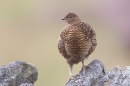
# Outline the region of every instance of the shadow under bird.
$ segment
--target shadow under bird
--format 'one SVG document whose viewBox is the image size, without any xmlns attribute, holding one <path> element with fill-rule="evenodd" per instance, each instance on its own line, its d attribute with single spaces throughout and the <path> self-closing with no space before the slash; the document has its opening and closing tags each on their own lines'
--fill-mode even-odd
<svg viewBox="0 0 130 86">
<path fill-rule="evenodd" d="M 85 71 L 85 62 L 84 64 L 85 59 L 87 59 L 90 54 L 94 51 L 97 45 L 96 35 L 95 32 L 89 24 L 85 22 L 80 20 L 79 16 L 78 16 L 74 13 L 71 12 L 69 13 L 63 18 L 61 19 L 64 20 L 68 23 L 68 25 L 64 27 L 61 31 L 58 41 L 58 47 L 59 51 L 61 54 L 66 60 L 69 65 L 70 71 L 69 70 L 70 75 L 70 79 L 73 78 L 72 71 L 73 65 L 75 64 L 79 64 L 77 63 L 82 62 L 83 75 Z"/>
</svg>

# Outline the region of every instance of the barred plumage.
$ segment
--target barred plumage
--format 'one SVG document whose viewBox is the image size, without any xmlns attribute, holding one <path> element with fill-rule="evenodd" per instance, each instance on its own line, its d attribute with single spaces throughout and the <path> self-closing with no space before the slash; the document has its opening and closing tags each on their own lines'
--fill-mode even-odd
<svg viewBox="0 0 130 86">
<path fill-rule="evenodd" d="M 73 64 L 76 64 L 82 61 L 83 65 L 83 70 L 85 66 L 84 64 L 84 60 L 88 58 L 88 57 L 95 49 L 95 48 L 97 45 L 96 35 L 94 31 L 90 25 L 85 22 L 82 22 L 76 14 L 69 12 L 71 13 L 69 13 L 61 20 L 65 20 L 69 25 L 63 28 L 63 29 L 60 34 L 58 41 L 58 47 L 59 51 L 64 57 L 67 61 L 70 67 L 70 76 L 72 76 L 72 70 Z"/>
</svg>

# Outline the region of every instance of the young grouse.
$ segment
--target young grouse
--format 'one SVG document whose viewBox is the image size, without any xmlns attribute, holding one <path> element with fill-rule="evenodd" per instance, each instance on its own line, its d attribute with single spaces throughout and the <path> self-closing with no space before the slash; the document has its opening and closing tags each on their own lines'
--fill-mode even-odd
<svg viewBox="0 0 130 86">
<path fill-rule="evenodd" d="M 84 62 L 86 58 L 87 59 L 90 54 L 94 51 L 97 44 L 96 36 L 95 32 L 90 25 L 85 22 L 81 21 L 78 16 L 74 13 L 70 13 L 72 12 L 68 13 L 62 20 L 64 20 L 70 25 L 68 25 L 62 29 L 62 30 L 59 37 L 58 42 L 58 47 L 59 51 L 62 55 L 67 61 L 68 65 L 69 64 L 70 69 L 69 73 L 70 71 L 70 78 L 72 78 L 72 69 L 73 65 L 78 63 L 81 62 L 82 62 L 83 74 L 85 71 L 85 66 Z"/>
</svg>

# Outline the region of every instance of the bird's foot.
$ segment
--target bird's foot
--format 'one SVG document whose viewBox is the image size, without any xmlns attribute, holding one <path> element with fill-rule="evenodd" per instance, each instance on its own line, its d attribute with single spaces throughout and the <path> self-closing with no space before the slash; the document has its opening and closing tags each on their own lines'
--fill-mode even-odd
<svg viewBox="0 0 130 86">
<path fill-rule="evenodd" d="M 90 65 L 87 65 L 86 67 L 85 65 L 86 69 L 88 68 L 91 68 Z"/>
<path fill-rule="evenodd" d="M 69 80 L 74 79 L 74 76 L 71 76 L 70 75 Z"/>
<path fill-rule="evenodd" d="M 89 65 L 85 66 L 85 64 L 82 68 L 82 71 L 83 75 L 84 75 L 87 68 L 91 68 Z"/>
</svg>

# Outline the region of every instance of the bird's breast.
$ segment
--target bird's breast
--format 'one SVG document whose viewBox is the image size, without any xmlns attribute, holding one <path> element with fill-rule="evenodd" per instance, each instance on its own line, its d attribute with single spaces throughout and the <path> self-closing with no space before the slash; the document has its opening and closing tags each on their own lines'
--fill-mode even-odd
<svg viewBox="0 0 130 86">
<path fill-rule="evenodd" d="M 88 44 L 85 40 L 85 34 L 83 34 L 80 30 L 74 29 L 73 29 L 69 31 L 67 36 L 66 39 L 66 44 L 65 42 L 66 46 L 66 49 L 69 51 L 74 53 L 79 52 L 85 50 L 86 50 Z"/>
</svg>

